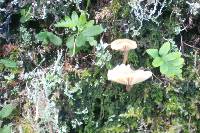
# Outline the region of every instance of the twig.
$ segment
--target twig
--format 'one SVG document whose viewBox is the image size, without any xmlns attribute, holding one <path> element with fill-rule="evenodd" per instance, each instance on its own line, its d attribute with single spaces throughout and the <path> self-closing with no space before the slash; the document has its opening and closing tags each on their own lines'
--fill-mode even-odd
<svg viewBox="0 0 200 133">
<path fill-rule="evenodd" d="M 191 116 L 189 116 L 189 120 L 188 127 L 188 131 L 191 132 L 190 130 L 191 128 Z"/>
<path fill-rule="evenodd" d="M 197 51 L 195 51 L 194 58 L 194 66 L 196 69 L 197 63 Z"/>
<path fill-rule="evenodd" d="M 153 76 L 161 82 L 164 83 L 161 79 L 159 79 L 156 75 L 152 73 Z"/>
<path fill-rule="evenodd" d="M 184 48 L 182 34 L 181 36 L 181 51 L 183 55 L 184 53 Z"/>
<path fill-rule="evenodd" d="M 200 51 L 200 49 L 191 45 L 188 44 L 184 42 L 184 44 L 192 48 L 196 49 Z"/>
</svg>

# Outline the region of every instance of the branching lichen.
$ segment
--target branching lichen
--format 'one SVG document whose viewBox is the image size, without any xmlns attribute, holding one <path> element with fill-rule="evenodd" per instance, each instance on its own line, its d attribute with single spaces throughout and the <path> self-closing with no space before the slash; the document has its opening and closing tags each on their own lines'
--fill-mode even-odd
<svg viewBox="0 0 200 133">
<path fill-rule="evenodd" d="M 102 67 L 106 65 L 106 63 L 110 61 L 112 57 L 112 55 L 108 52 L 110 51 L 106 50 L 106 47 L 109 45 L 105 43 L 104 44 L 101 40 L 101 43 L 96 46 L 96 51 L 97 49 L 96 53 L 97 61 L 95 62 L 95 66 L 96 65 L 102 68 Z"/>
<path fill-rule="evenodd" d="M 190 6 L 190 13 L 194 15 L 197 15 L 199 13 L 200 7 L 200 3 L 197 2 L 191 3 L 188 1 L 185 2 Z"/>
<path fill-rule="evenodd" d="M 39 67 L 34 70 L 31 72 L 25 74 L 24 79 L 27 80 L 26 84 L 26 88 L 25 90 L 27 95 L 28 101 L 31 105 L 27 112 L 31 113 L 32 118 L 31 118 L 34 122 L 36 128 L 34 129 L 39 130 L 38 128 L 42 125 L 44 125 L 48 128 L 44 129 L 47 131 L 53 130 L 51 131 L 59 131 L 58 120 L 59 109 L 56 106 L 55 99 L 59 97 L 59 91 L 63 90 L 64 92 L 65 90 L 65 94 L 72 95 L 71 93 L 75 93 L 75 91 L 69 91 L 68 88 L 68 82 L 63 72 L 62 53 L 62 51 L 58 51 L 58 55 L 53 65 L 46 68 Z M 32 114 L 32 109 L 36 110 Z"/>
<path fill-rule="evenodd" d="M 149 1 L 146 3 L 145 4 L 145 0 L 130 0 L 129 4 L 132 8 L 132 12 L 134 16 L 137 20 L 139 23 L 139 27 L 137 28 L 134 26 L 130 29 L 134 31 L 133 36 L 141 34 L 139 32 L 139 30 L 142 28 L 144 20 L 145 21 L 152 21 L 156 23 L 156 24 L 160 24 L 159 23 L 157 20 L 157 19 L 162 13 L 163 8 L 166 6 L 166 0 L 163 0 L 162 2 L 159 0 Z"/>
</svg>

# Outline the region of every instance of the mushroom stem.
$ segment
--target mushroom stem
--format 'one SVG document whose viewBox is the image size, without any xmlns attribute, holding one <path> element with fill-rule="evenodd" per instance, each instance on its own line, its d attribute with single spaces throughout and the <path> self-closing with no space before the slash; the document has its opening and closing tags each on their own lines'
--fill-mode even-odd
<svg viewBox="0 0 200 133">
<path fill-rule="evenodd" d="M 123 64 L 127 64 L 126 63 L 128 59 L 128 51 L 124 51 L 124 52 Z"/>
<path fill-rule="evenodd" d="M 131 90 L 132 86 L 130 85 L 126 85 L 126 91 L 129 92 Z"/>
</svg>

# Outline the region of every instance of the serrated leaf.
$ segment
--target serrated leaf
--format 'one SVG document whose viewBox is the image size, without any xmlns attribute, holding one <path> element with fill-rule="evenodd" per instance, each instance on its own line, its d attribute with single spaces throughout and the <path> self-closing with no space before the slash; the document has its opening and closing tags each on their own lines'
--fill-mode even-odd
<svg viewBox="0 0 200 133">
<path fill-rule="evenodd" d="M 90 37 L 98 35 L 104 31 L 102 27 L 99 25 L 94 25 L 96 26 L 92 26 L 87 28 L 82 32 L 84 35 L 85 36 Z"/>
<path fill-rule="evenodd" d="M 75 42 L 75 38 L 74 37 L 76 36 L 73 35 L 71 36 L 67 39 L 66 45 L 69 49 L 73 49 L 74 47 Z"/>
<path fill-rule="evenodd" d="M 181 53 L 179 52 L 173 52 L 168 54 L 164 56 L 163 55 L 163 59 L 167 62 L 167 61 L 171 61 L 177 59 L 181 57 Z"/>
<path fill-rule="evenodd" d="M 71 17 L 72 23 L 75 23 L 73 24 L 78 25 L 79 21 L 78 14 L 74 11 L 73 10 Z"/>
<path fill-rule="evenodd" d="M 91 20 L 85 24 L 85 27 L 88 28 L 94 25 L 94 20 Z"/>
<path fill-rule="evenodd" d="M 164 62 L 162 58 L 158 57 L 157 57 L 153 60 L 152 64 L 154 67 L 158 67 L 162 65 L 163 63 L 164 65 Z"/>
<path fill-rule="evenodd" d="M 17 68 L 18 67 L 16 62 L 8 59 L 0 59 L 0 64 L 2 64 L 6 67 L 11 68 Z"/>
<path fill-rule="evenodd" d="M 1 109 L 0 114 L 0 118 L 2 119 L 8 117 L 12 112 L 15 108 L 16 107 L 11 104 L 8 104 L 6 105 Z"/>
<path fill-rule="evenodd" d="M 76 46 L 79 47 L 83 46 L 86 42 L 86 38 L 82 33 L 78 35 L 76 39 Z"/>
<path fill-rule="evenodd" d="M 81 14 L 79 18 L 79 25 L 85 25 L 87 21 L 86 14 L 83 12 L 81 12 Z"/>
<path fill-rule="evenodd" d="M 20 21 L 22 23 L 24 23 L 31 19 L 31 13 L 30 15 L 31 8 L 30 6 L 28 10 L 24 9 L 21 9 L 20 14 L 21 12 L 21 16 Z"/>
<path fill-rule="evenodd" d="M 40 32 L 40 33 L 36 35 L 36 40 L 37 38 L 40 42 L 41 40 L 43 44 L 48 44 L 50 42 L 55 45 L 58 46 L 62 45 L 62 39 L 51 32 L 44 31 L 46 32 Z"/>
<path fill-rule="evenodd" d="M 155 58 L 159 56 L 158 51 L 158 49 L 147 49 L 146 51 L 151 57 Z"/>
<path fill-rule="evenodd" d="M 168 72 L 168 68 L 167 64 L 162 64 L 160 67 L 160 71 L 162 74 L 166 74 Z"/>
<path fill-rule="evenodd" d="M 170 42 L 165 42 L 162 46 L 159 51 L 159 54 L 162 56 L 166 55 L 169 51 L 171 47 Z"/>
<path fill-rule="evenodd" d="M 73 22 L 70 18 L 71 17 L 66 16 L 64 20 L 60 20 L 62 21 L 56 23 L 55 26 L 56 27 L 70 28 L 72 29 L 73 28 L 77 25 L 74 23 Z"/>
</svg>

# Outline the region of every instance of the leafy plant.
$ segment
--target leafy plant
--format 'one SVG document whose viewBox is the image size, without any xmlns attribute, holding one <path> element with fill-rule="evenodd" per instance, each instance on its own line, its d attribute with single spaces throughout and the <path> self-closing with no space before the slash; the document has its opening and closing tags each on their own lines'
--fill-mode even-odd
<svg viewBox="0 0 200 133">
<path fill-rule="evenodd" d="M 122 133 L 127 132 L 127 129 L 124 127 L 120 125 L 116 125 L 108 128 L 105 128 L 103 131 L 103 133 L 113 133 L 111 132 L 118 133 Z"/>
<path fill-rule="evenodd" d="M 95 40 L 95 36 L 96 36 L 103 32 L 104 31 L 102 27 L 99 25 L 94 25 L 94 21 L 93 20 L 87 21 L 87 18 L 85 13 L 83 12 L 82 11 L 80 17 L 76 12 L 72 12 L 71 18 L 67 16 L 66 16 L 64 20 L 62 20 L 56 24 L 55 25 L 56 27 L 60 27 L 67 28 L 71 30 L 72 30 L 73 34 L 70 36 L 69 36 L 66 44 L 67 46 L 73 54 L 74 55 L 76 51 L 76 48 L 80 48 L 86 44 L 86 42 L 89 42 L 90 45 L 93 46 L 97 45 L 97 41 Z"/>
<path fill-rule="evenodd" d="M 43 31 L 45 32 L 40 32 L 40 33 L 36 35 L 36 39 L 40 41 L 44 44 L 48 44 L 51 43 L 55 45 L 55 46 L 59 46 L 62 45 L 62 39 L 51 32 Z"/>
<path fill-rule="evenodd" d="M 14 61 L 7 59 L 0 59 L 0 64 L 2 64 L 6 67 L 11 68 L 17 68 L 17 63 Z"/>
<path fill-rule="evenodd" d="M 21 9 L 20 11 L 21 15 L 20 22 L 23 23 L 24 23 L 30 20 L 32 16 L 31 15 L 31 7 L 27 8 L 29 9 Z"/>
<path fill-rule="evenodd" d="M 171 50 L 171 46 L 170 42 L 165 42 L 159 50 L 157 49 L 149 49 L 146 51 L 150 56 L 154 58 L 152 65 L 155 67 L 160 67 L 160 72 L 168 77 L 181 76 L 183 64 L 184 64 L 184 60 L 181 56 L 181 53 L 177 51 L 172 52 Z"/>
<path fill-rule="evenodd" d="M 0 120 L 4 120 L 2 119 L 9 117 L 15 108 L 16 107 L 11 104 L 8 104 L 6 105 L 1 109 L 0 114 Z M 11 133 L 11 125 L 4 125 L 1 129 L 0 127 L 0 132 L 3 133 Z"/>
<path fill-rule="evenodd" d="M 8 104 L 6 105 L 1 109 L 0 114 L 0 119 L 2 119 L 6 118 L 11 114 L 15 107 L 11 104 Z"/>
</svg>

